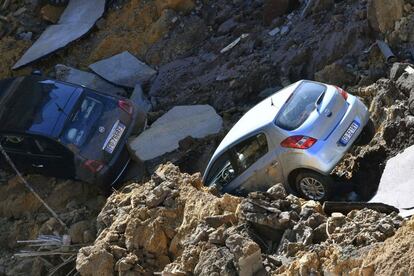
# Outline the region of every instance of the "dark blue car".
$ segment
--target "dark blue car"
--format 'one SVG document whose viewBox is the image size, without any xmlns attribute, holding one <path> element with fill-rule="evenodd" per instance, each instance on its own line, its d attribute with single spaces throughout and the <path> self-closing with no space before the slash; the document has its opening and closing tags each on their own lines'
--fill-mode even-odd
<svg viewBox="0 0 414 276">
<path fill-rule="evenodd" d="M 125 145 L 128 137 L 133 130 L 143 130 L 147 116 L 142 112 L 138 111 L 128 99 L 111 96 L 77 85 L 54 80 L 38 76 L 27 76 L 8 79 L 0 81 L 0 143 L 15 163 L 18 169 L 23 172 L 47 175 L 62 178 L 70 178 L 105 185 L 111 185 L 118 179 L 130 161 L 129 155 Z M 1 158 L 2 168 L 7 168 L 4 158 Z"/>
</svg>

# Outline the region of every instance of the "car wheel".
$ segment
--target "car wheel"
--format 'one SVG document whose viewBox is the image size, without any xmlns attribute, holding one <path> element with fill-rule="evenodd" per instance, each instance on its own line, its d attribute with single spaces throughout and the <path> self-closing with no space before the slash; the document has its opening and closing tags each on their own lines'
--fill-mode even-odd
<svg viewBox="0 0 414 276">
<path fill-rule="evenodd" d="M 330 195 L 331 184 L 332 180 L 329 176 L 324 176 L 318 173 L 310 171 L 305 171 L 298 174 L 295 181 L 296 188 L 300 196 L 306 199 L 311 200 L 320 201 L 324 201 L 328 199 Z"/>
<path fill-rule="evenodd" d="M 365 126 L 363 130 L 358 138 L 355 143 L 355 145 L 360 146 L 366 145 L 370 143 L 375 134 L 375 126 L 372 120 L 370 118 L 368 122 Z"/>
</svg>

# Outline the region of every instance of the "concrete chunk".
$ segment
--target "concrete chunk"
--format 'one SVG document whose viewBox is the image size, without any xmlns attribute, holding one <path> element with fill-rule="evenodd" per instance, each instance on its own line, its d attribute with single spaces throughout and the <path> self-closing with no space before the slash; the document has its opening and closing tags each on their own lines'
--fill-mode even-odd
<svg viewBox="0 0 414 276">
<path fill-rule="evenodd" d="M 140 84 L 137 84 L 134 89 L 130 98 L 131 100 L 135 105 L 137 107 L 141 110 L 147 113 L 148 112 L 152 109 L 152 106 L 150 102 L 144 94 L 144 93 Z"/>
<path fill-rule="evenodd" d="M 222 127 L 222 119 L 210 105 L 194 105 L 192 106 L 178 106 L 173 108 L 151 125 L 151 127 L 129 142 L 129 149 L 141 160 L 150 160 L 164 154 L 178 149 L 179 145 L 179 141 L 189 136 L 196 138 L 202 138 L 208 135 L 218 133 Z"/>
<path fill-rule="evenodd" d="M 383 203 L 394 206 L 400 210 L 400 216 L 409 216 L 414 214 L 414 180 L 413 176 L 414 168 L 414 146 L 409 147 L 403 152 L 388 160 L 380 181 L 379 187 L 377 193 L 369 202 L 374 202 Z"/>
<path fill-rule="evenodd" d="M 156 71 L 146 64 L 138 59 L 127 51 L 121 53 L 107 59 L 94 63 L 89 66 L 94 72 L 101 76 L 105 79 L 115 84 L 127 87 L 134 88 L 137 83 L 141 84 L 147 82 L 150 78 L 156 74 Z"/>
<path fill-rule="evenodd" d="M 85 86 L 85 87 L 107 94 L 112 95 L 116 95 L 125 96 L 125 90 L 119 87 L 115 86 L 96 75 L 95 74 L 83 71 L 70 67 L 61 64 L 55 65 L 56 79 L 67 82 Z"/>
<path fill-rule="evenodd" d="M 38 59 L 66 46 L 71 42 L 85 35 L 93 26 L 98 19 L 103 15 L 105 7 L 105 0 L 90 0 L 86 1 L 80 0 L 71 0 L 61 17 L 58 24 L 50 26 L 45 30 L 39 38 L 26 52 L 18 62 L 13 66 L 13 70 L 26 65 Z"/>
</svg>

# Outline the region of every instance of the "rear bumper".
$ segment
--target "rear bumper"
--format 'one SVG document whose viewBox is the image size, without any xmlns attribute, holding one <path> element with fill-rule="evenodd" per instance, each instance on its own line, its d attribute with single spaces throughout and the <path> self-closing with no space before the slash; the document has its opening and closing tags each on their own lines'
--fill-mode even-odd
<svg viewBox="0 0 414 276">
<path fill-rule="evenodd" d="M 108 187 L 114 185 L 120 178 L 124 172 L 129 163 L 130 163 L 131 159 L 127 150 L 125 146 L 124 146 L 119 154 L 119 155 L 114 158 L 114 162 L 108 166 L 107 166 L 101 171 L 97 174 L 95 182 L 99 185 L 103 186 L 104 187 Z"/>
<path fill-rule="evenodd" d="M 127 131 L 120 141 L 118 145 L 119 148 L 116 150 L 112 159 L 109 164 L 108 164 L 97 174 L 94 182 L 101 186 L 106 187 L 114 185 L 119 179 L 125 170 L 131 160 L 129 153 L 126 146 L 128 139 L 135 129 L 137 122 L 143 123 L 141 121 L 145 120 L 146 116 L 142 117 L 142 113 L 134 112 L 134 115 L 130 124 Z"/>
<path fill-rule="evenodd" d="M 326 140 L 318 140 L 309 150 L 287 149 L 281 155 L 281 162 L 285 181 L 287 181 L 289 175 L 293 170 L 302 168 L 313 170 L 325 175 L 329 175 L 337 164 L 340 161 L 356 140 L 369 120 L 369 113 L 367 108 L 356 96 L 349 95 L 347 102 L 349 106 L 347 111 L 342 119 L 335 129 Z M 344 146 L 338 142 L 354 120 L 359 124 L 359 127 L 347 144 Z"/>
</svg>

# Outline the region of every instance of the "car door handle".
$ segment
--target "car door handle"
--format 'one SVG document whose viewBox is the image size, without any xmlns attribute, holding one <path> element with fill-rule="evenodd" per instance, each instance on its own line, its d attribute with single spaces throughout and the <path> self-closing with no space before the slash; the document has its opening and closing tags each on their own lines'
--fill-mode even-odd
<svg viewBox="0 0 414 276">
<path fill-rule="evenodd" d="M 44 165 L 42 164 L 32 164 L 32 167 L 39 168 L 44 168 Z"/>
</svg>

